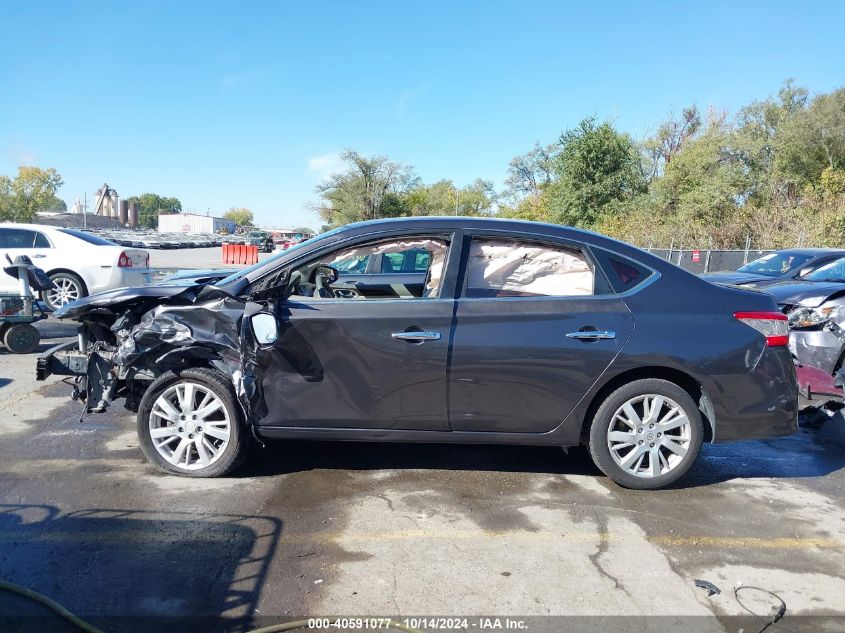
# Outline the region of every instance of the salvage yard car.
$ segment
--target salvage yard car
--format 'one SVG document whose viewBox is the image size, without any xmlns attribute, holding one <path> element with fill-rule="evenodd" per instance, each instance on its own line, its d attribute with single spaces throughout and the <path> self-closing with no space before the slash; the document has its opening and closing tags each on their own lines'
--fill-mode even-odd
<svg viewBox="0 0 845 633">
<path fill-rule="evenodd" d="M 762 287 L 782 281 L 796 278 L 809 273 L 845 255 L 845 250 L 839 249 L 815 248 L 797 248 L 777 251 L 762 256 L 740 267 L 734 271 L 723 271 L 703 273 L 700 277 L 714 283 L 758 287 Z"/>
<path fill-rule="evenodd" d="M 790 348 L 799 362 L 817 367 L 831 375 L 843 368 L 845 361 L 845 256 L 832 262 L 798 279 L 766 287 L 765 291 L 774 296 L 782 312 L 787 315 L 790 332 Z"/>
<path fill-rule="evenodd" d="M 6 256 L 13 260 L 20 256 L 27 256 L 40 268 L 45 271 L 54 284 L 54 288 L 42 292 L 40 297 L 51 311 L 91 293 L 127 286 L 140 286 L 151 282 L 152 273 L 149 267 L 149 256 L 147 251 L 123 247 L 93 234 L 73 229 L 34 224 L 2 223 L 0 227 L 0 261 L 6 261 Z M 17 290 L 17 281 L 0 273 L 0 292 Z"/>
<path fill-rule="evenodd" d="M 650 490 L 674 483 L 693 465 L 702 443 L 788 435 L 796 431 L 797 393 L 795 372 L 787 344 L 787 321 L 769 294 L 711 284 L 641 250 L 603 236 L 565 227 L 518 221 L 455 217 L 382 220 L 349 225 L 319 236 L 211 285 L 153 286 L 102 293 L 63 307 L 56 316 L 81 322 L 79 340 L 53 348 L 38 359 L 38 379 L 54 374 L 78 376 L 77 393 L 91 413 L 104 410 L 117 397 L 137 413 L 137 429 L 146 458 L 165 472 L 198 477 L 228 474 L 243 461 L 252 438 L 521 444 L 569 446 L 587 445 L 597 466 L 619 485 Z M 423 286 L 419 296 L 351 297 L 335 288 L 339 275 L 332 262 L 427 252 Z"/>
</svg>

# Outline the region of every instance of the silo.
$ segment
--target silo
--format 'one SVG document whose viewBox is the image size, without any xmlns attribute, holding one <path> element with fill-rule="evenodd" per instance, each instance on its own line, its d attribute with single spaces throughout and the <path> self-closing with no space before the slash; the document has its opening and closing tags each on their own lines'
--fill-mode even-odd
<svg viewBox="0 0 845 633">
<path fill-rule="evenodd" d="M 119 221 L 122 226 L 126 226 L 128 221 L 129 211 L 129 202 L 126 200 L 120 200 L 119 205 Z"/>
<path fill-rule="evenodd" d="M 138 220 L 138 203 L 134 201 L 129 204 L 129 224 L 131 228 L 138 228 L 139 225 Z"/>
</svg>

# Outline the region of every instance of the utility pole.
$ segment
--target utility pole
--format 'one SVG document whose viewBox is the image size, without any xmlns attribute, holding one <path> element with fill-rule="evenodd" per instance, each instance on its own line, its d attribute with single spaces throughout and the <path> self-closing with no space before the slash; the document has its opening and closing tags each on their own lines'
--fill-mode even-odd
<svg viewBox="0 0 845 633">
<path fill-rule="evenodd" d="M 87 230 L 87 193 L 88 192 L 84 193 L 83 214 L 83 228 Z"/>
</svg>

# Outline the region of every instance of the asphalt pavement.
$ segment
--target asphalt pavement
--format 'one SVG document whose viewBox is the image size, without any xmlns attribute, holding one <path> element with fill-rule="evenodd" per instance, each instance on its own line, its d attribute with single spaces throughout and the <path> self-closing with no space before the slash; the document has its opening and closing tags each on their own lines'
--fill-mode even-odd
<svg viewBox="0 0 845 633">
<path fill-rule="evenodd" d="M 841 417 L 817 431 L 804 430 L 788 438 L 707 447 L 691 473 L 674 489 L 652 492 L 623 491 L 600 474 L 582 451 L 530 447 L 281 442 L 257 449 L 237 477 L 201 481 L 161 474 L 143 459 L 135 433 L 135 418 L 117 402 L 107 413 L 80 418 L 80 404 L 69 400 L 70 387 L 57 378 L 34 382 L 35 354 L 13 356 L 0 349 L 0 578 L 38 590 L 109 631 L 243 631 L 284 618 L 338 614 L 381 616 L 470 616 L 467 630 L 484 627 L 478 616 L 509 616 L 528 630 L 609 630 L 758 631 L 775 599 L 751 589 L 743 600 L 758 616 L 748 614 L 732 592 L 739 583 L 772 591 L 788 605 L 781 630 L 843 630 L 845 623 L 845 446 Z M 7 630 L 62 632 L 74 630 L 20 597 L 0 593 L 0 619 L 18 615 Z M 74 327 L 49 321 L 39 324 L 45 338 L 41 349 L 74 334 Z M 711 581 L 722 591 L 714 596 L 694 585 L 697 578 Z M 597 616 L 626 616 L 597 626 Z M 582 616 L 562 623 L 543 616 Z M 820 616 L 842 616 L 819 623 Z"/>
</svg>

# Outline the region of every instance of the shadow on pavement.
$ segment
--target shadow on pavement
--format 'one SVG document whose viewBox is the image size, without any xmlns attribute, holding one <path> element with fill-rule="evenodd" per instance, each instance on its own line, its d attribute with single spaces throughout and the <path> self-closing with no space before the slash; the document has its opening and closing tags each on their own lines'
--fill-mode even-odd
<svg viewBox="0 0 845 633">
<path fill-rule="evenodd" d="M 268 442 L 265 449 L 256 449 L 247 463 L 239 472 L 238 476 L 259 477 L 313 470 L 356 470 L 419 469 L 538 473 L 549 474 L 604 476 L 594 465 L 585 447 L 570 448 L 567 455 L 558 447 L 489 445 L 407 444 L 340 442 L 278 441 Z M 705 486 L 740 478 L 798 478 L 821 477 L 845 468 L 845 448 L 833 443 L 817 441 L 818 432 L 802 430 L 792 436 L 760 441 L 751 441 L 703 446 L 701 455 L 689 473 L 673 487 L 682 488 Z"/>
<path fill-rule="evenodd" d="M 97 509 L 62 514 L 53 506 L 14 505 L 0 504 L 0 543 L 4 543 L 0 564 L 0 578 L 45 594 L 105 631 L 244 631 L 251 628 L 254 614 L 283 526 L 279 519 L 261 516 L 167 512 L 149 512 Z M 13 594 L 0 591 L 0 630 L 25 632 L 75 630 L 45 608 Z"/>
<path fill-rule="evenodd" d="M 355 470 L 412 469 L 459 470 L 589 475 L 600 475 L 585 449 L 578 447 L 569 450 L 568 456 L 558 447 L 440 444 L 376 443 L 277 440 L 267 443 L 266 449 L 256 448 L 238 475 L 246 477 L 268 476 L 320 469 Z"/>
</svg>

